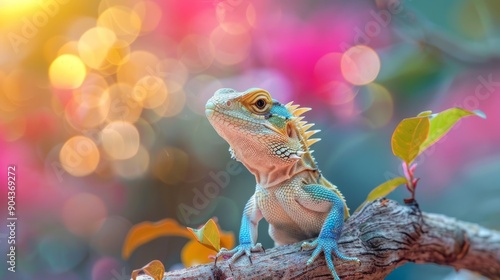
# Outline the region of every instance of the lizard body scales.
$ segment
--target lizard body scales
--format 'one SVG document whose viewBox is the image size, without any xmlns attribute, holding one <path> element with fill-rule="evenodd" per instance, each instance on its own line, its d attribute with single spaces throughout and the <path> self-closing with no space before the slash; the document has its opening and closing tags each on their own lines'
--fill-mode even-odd
<svg viewBox="0 0 500 280">
<path fill-rule="evenodd" d="M 222 250 L 217 256 L 231 256 L 230 262 L 236 261 L 240 256 L 263 250 L 260 243 L 256 243 L 258 222 L 263 218 L 270 224 L 269 233 L 276 245 L 291 244 L 305 239 L 316 238 L 313 242 L 304 242 L 301 248 L 308 249 L 315 248 L 307 263 L 310 264 L 321 252 L 325 252 L 325 259 L 334 278 L 338 279 L 332 260 L 332 252 L 341 259 L 360 262 L 357 258 L 344 256 L 337 247 L 337 240 L 341 234 L 343 224 L 349 213 L 345 200 L 338 188 L 322 176 L 312 155 L 310 146 L 321 139 L 310 138 L 319 130 L 309 130 L 313 125 L 303 121 L 302 114 L 310 110 L 291 103 L 284 105 L 273 99 L 269 93 L 262 89 L 254 88 L 241 92 L 226 88 L 218 90 L 206 105 L 206 116 L 219 135 L 229 143 L 231 156 L 242 163 L 256 178 L 255 192 L 244 207 L 239 238 L 240 244 L 232 250 Z"/>
</svg>

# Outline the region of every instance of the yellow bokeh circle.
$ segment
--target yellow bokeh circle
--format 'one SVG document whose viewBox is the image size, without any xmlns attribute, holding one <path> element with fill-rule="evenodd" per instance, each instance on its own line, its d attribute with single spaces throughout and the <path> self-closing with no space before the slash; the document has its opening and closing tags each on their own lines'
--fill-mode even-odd
<svg viewBox="0 0 500 280">
<path fill-rule="evenodd" d="M 116 121 L 108 124 L 101 132 L 101 139 L 103 147 L 105 151 L 110 157 L 114 159 L 121 160 L 128 159 L 134 156 L 138 152 L 140 144 L 140 138 L 139 133 L 136 127 L 131 124 L 127 122 L 120 121 Z"/>
<path fill-rule="evenodd" d="M 95 27 L 86 31 L 80 38 L 78 42 L 78 51 L 80 56 L 87 66 L 92 67 L 90 68 L 98 69 L 102 66 L 106 59 L 110 50 L 114 45 L 116 41 L 116 35 L 110 30 L 106 28 L 99 27 Z"/>
<path fill-rule="evenodd" d="M 80 58 L 74 55 L 70 54 L 64 54 L 57 57 L 51 64 L 49 70 L 49 77 L 52 85 L 57 88 L 66 89 L 74 89 L 79 87 L 82 83 L 86 75 L 86 69 L 85 65 Z"/>
<path fill-rule="evenodd" d="M 95 171 L 100 159 L 100 153 L 94 141 L 89 138 L 82 136 L 75 136 L 66 141 L 60 151 L 59 156 L 60 161 L 65 171 L 74 176 L 85 176 L 90 174 Z"/>
<path fill-rule="evenodd" d="M 141 30 L 142 21 L 139 15 L 133 10 L 125 6 L 112 6 L 101 13 L 97 21 L 97 26 L 99 27 L 106 28 L 114 32 L 117 38 L 124 41 L 129 44 L 133 42 L 138 36 Z"/>
<path fill-rule="evenodd" d="M 159 106 L 167 99 L 168 91 L 167 87 L 164 82 L 161 78 L 155 76 L 147 75 L 138 81 L 135 85 L 133 89 L 133 95 L 137 100 L 141 100 L 144 107 L 147 108 L 154 108 Z"/>
</svg>

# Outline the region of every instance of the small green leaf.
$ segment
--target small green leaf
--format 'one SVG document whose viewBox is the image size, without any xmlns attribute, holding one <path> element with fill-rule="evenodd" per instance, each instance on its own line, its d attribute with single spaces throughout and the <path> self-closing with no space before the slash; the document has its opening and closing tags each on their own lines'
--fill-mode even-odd
<svg viewBox="0 0 500 280">
<path fill-rule="evenodd" d="M 465 110 L 461 108 L 451 108 L 439 113 L 433 118 L 430 121 L 429 137 L 425 141 L 420 147 L 419 154 L 435 143 L 445 135 L 461 118 L 469 116 L 478 116 L 484 118 L 486 118 L 485 114 L 481 111 L 477 110 L 475 111 L 471 111 Z"/>
<path fill-rule="evenodd" d="M 410 165 L 420 152 L 421 146 L 426 140 L 429 134 L 429 130 L 430 124 L 429 117 L 426 116 L 422 117 L 418 117 L 403 119 L 396 128 L 392 136 L 391 143 L 393 154 L 401 159 Z"/>
<path fill-rule="evenodd" d="M 430 116 L 432 113 L 432 111 L 428 110 L 429 111 L 424 111 L 418 114 L 417 117 L 423 117 Z"/>
<path fill-rule="evenodd" d="M 206 247 L 216 251 L 216 252 L 220 252 L 220 234 L 216 224 L 214 220 L 210 219 L 204 226 L 199 229 L 187 228 L 191 233 L 195 236 L 196 240 Z"/>
<path fill-rule="evenodd" d="M 407 179 L 404 177 L 396 177 L 381 184 L 372 190 L 368 195 L 366 199 L 367 203 L 374 200 L 378 198 L 386 196 L 394 190 L 399 186 L 406 183 Z"/>
<path fill-rule="evenodd" d="M 386 196 L 399 186 L 407 183 L 407 179 L 404 177 L 397 177 L 383 183 L 376 187 L 370 192 L 365 200 L 354 212 L 357 212 L 362 209 L 364 205 L 365 205 L 369 202 L 377 199 L 378 198 Z"/>
</svg>

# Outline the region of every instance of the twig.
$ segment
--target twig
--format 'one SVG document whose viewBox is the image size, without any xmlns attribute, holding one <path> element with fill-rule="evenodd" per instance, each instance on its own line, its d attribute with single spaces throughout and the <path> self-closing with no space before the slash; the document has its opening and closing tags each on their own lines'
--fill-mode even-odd
<svg viewBox="0 0 500 280">
<path fill-rule="evenodd" d="M 358 257 L 361 261 L 360 267 L 356 263 L 340 261 L 334 257 L 336 270 L 342 279 L 383 279 L 396 268 L 408 262 L 423 263 L 434 263 L 474 271 L 491 279 L 500 279 L 500 232 L 496 231 L 441 215 L 420 212 L 414 207 L 401 205 L 391 200 L 380 199 L 366 205 L 362 210 L 352 216 L 345 224 L 343 234 L 339 241 L 340 248 L 346 255 Z M 164 279 L 310 279 L 332 279 L 323 257 L 319 257 L 315 263 L 309 266 L 304 265 L 312 252 L 300 250 L 300 243 L 270 249 L 263 253 L 252 254 L 253 264 L 250 264 L 247 258 L 241 258 L 229 268 L 227 261 L 219 261 L 216 266 L 209 264 L 165 273 Z"/>
</svg>

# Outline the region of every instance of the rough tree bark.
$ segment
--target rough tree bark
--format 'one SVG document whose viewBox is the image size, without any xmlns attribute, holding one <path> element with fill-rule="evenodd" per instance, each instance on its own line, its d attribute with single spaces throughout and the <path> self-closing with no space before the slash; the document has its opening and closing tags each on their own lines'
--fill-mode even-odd
<svg viewBox="0 0 500 280">
<path fill-rule="evenodd" d="M 391 200 L 379 199 L 365 206 L 362 210 L 351 217 L 345 224 L 342 236 L 339 241 L 339 247 L 346 255 L 359 257 L 361 265 L 351 262 L 346 262 L 334 258 L 335 267 L 341 279 L 382 279 L 397 267 L 409 262 L 422 263 L 432 263 L 451 266 L 457 269 L 469 269 L 492 279 L 500 279 L 500 232 L 437 214 L 423 213 L 416 207 L 401 205 Z M 212 264 L 196 266 L 186 269 L 165 273 L 164 279 L 308 279 L 332 279 L 322 255 L 310 266 L 304 265 L 312 252 L 300 250 L 300 243 L 268 249 L 265 253 L 253 253 L 251 264 L 248 258 L 242 257 L 229 268 L 227 261 L 219 260 L 216 267 Z"/>
</svg>

